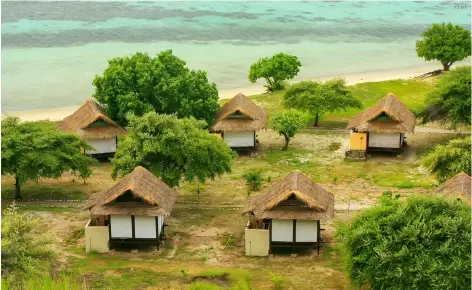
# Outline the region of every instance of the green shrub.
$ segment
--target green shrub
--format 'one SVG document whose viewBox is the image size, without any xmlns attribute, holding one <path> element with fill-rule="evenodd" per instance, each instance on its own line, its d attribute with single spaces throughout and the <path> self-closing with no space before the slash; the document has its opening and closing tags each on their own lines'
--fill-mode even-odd
<svg viewBox="0 0 472 290">
<path fill-rule="evenodd" d="M 258 170 L 254 171 L 251 171 L 247 172 L 242 176 L 245 180 L 248 187 L 250 191 L 256 191 L 260 189 L 264 181 L 262 174 L 262 170 Z"/>
<path fill-rule="evenodd" d="M 48 275 L 43 275 L 32 274 L 28 275 L 22 275 L 26 278 L 24 280 L 18 279 L 20 281 L 15 281 L 15 282 L 8 278 L 2 277 L 2 283 L 1 290 L 15 290 L 19 289 L 24 290 L 57 290 L 61 289 L 68 290 L 86 290 L 87 286 L 79 279 L 81 275 L 60 275 L 54 279 Z"/>
<path fill-rule="evenodd" d="M 392 192 L 384 192 L 380 205 L 364 211 L 350 222 L 339 226 L 337 237 L 342 244 L 345 257 L 345 267 L 352 286 L 369 289 L 470 289 L 471 271 L 470 257 L 471 251 L 471 223 L 470 208 L 462 202 L 434 197 L 410 198 L 406 201 L 401 201 L 396 197 L 392 199 Z"/>
<path fill-rule="evenodd" d="M 281 276 L 279 276 L 272 272 L 269 272 L 269 273 L 271 276 L 270 280 L 274 285 L 274 289 L 282 289 L 283 280 Z"/>
<path fill-rule="evenodd" d="M 332 152 L 336 151 L 341 148 L 341 143 L 337 142 L 331 142 L 328 146 L 328 150 L 330 151 L 334 151 Z"/>
<path fill-rule="evenodd" d="M 1 260 L 2 272 L 10 272 L 14 271 L 25 272 L 39 272 L 41 264 L 54 257 L 54 253 L 51 247 L 53 241 L 51 237 L 45 234 L 37 227 L 39 220 L 38 218 L 34 218 L 23 212 L 20 212 L 18 208 L 14 204 L 7 207 L 3 214 L 1 222 L 2 226 L 1 231 L 1 239 L 2 243 L 1 248 Z"/>
</svg>

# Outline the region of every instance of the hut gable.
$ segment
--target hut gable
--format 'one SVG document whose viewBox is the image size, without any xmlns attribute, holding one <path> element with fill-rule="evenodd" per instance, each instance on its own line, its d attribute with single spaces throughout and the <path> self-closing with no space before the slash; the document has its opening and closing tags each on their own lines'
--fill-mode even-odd
<svg viewBox="0 0 472 290">
<path fill-rule="evenodd" d="M 241 131 L 254 131 L 266 128 L 267 127 L 268 113 L 258 106 L 242 93 L 238 94 L 225 104 L 216 115 L 216 117 L 211 127 L 213 132 L 226 131 L 234 132 Z"/>
<path fill-rule="evenodd" d="M 177 195 L 176 191 L 170 188 L 164 183 L 145 168 L 138 166 L 128 175 L 119 181 L 115 185 L 104 191 L 93 195 L 85 205 L 83 209 L 90 209 L 92 214 L 103 215 L 117 214 L 151 216 L 169 216 L 172 209 L 175 203 Z"/>
<path fill-rule="evenodd" d="M 359 132 L 390 133 L 402 133 L 413 132 L 416 122 L 416 117 L 394 94 L 390 93 L 388 95 L 380 100 L 375 104 L 352 118 L 349 122 L 347 128 Z"/>
<path fill-rule="evenodd" d="M 88 99 L 78 110 L 58 123 L 58 128 L 62 130 L 79 134 L 83 139 L 100 139 L 111 138 L 117 136 L 122 136 L 126 135 L 126 131 L 106 115 L 104 108 L 92 99 Z"/>
<path fill-rule="evenodd" d="M 314 220 L 325 220 L 334 217 L 334 195 L 323 188 L 314 182 L 299 171 L 295 171 L 288 175 L 282 180 L 273 185 L 269 190 L 264 193 L 249 198 L 248 203 L 244 210 L 245 213 L 252 211 L 258 219 L 268 218 L 287 219 Z"/>
<path fill-rule="evenodd" d="M 471 178 L 467 173 L 461 172 L 441 185 L 436 189 L 436 193 L 442 195 L 452 197 L 456 197 L 464 200 L 469 203 L 471 203 Z"/>
</svg>

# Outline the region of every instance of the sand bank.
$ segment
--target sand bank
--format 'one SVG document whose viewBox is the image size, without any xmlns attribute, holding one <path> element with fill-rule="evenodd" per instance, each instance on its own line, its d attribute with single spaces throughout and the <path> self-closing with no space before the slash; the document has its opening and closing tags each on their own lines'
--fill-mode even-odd
<svg viewBox="0 0 472 290">
<path fill-rule="evenodd" d="M 424 67 L 406 69 L 394 71 L 382 71 L 362 73 L 357 74 L 339 75 L 339 77 L 344 77 L 349 85 L 353 85 L 365 82 L 374 82 L 397 79 L 410 79 L 438 68 L 438 65 L 429 65 Z M 54 121 L 61 120 L 75 111 L 80 106 L 73 106 L 69 107 L 63 107 L 37 110 L 8 112 L 2 113 L 2 116 L 16 116 L 25 121 L 31 121 L 47 119 Z M 219 95 L 221 99 L 230 98 L 238 93 L 242 93 L 248 95 L 260 94 L 265 92 L 265 88 L 261 85 L 256 85 L 249 87 L 236 89 L 222 90 L 219 91 Z M 314 80 L 325 81 L 334 77 L 335 76 L 328 76 L 324 77 L 318 78 Z"/>
</svg>

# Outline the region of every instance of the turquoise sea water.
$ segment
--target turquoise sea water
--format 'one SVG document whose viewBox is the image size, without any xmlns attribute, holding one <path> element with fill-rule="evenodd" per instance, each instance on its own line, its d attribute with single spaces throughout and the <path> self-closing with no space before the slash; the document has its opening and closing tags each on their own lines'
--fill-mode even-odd
<svg viewBox="0 0 472 290">
<path fill-rule="evenodd" d="M 209 79 L 217 84 L 220 91 L 252 86 L 247 79 L 249 66 L 258 59 L 281 51 L 299 56 L 303 66 L 296 79 L 310 79 L 327 76 L 385 70 L 404 69 L 423 65 L 424 61 L 416 57 L 415 44 L 423 31 L 433 23 L 450 22 L 470 29 L 470 2 L 450 1 L 394 1 L 386 2 L 360 1 L 248 2 L 241 1 L 223 2 L 219 1 L 209 2 L 200 1 L 188 2 L 175 1 L 165 2 L 60 1 L 42 2 L 20 1 L 2 1 L 2 112 L 71 106 L 80 104 L 93 93 L 92 80 L 96 74 L 101 74 L 110 58 L 130 55 L 138 50 L 154 54 L 166 49 L 172 49 L 176 55 L 187 61 L 189 68 L 207 70 Z"/>
</svg>

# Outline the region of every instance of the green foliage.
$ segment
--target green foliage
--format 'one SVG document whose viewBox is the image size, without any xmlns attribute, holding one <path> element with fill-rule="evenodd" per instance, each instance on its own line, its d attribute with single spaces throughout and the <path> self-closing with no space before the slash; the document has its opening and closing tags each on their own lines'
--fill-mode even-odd
<svg viewBox="0 0 472 290">
<path fill-rule="evenodd" d="M 422 123 L 432 122 L 430 121 L 450 122 L 454 125 L 459 124 L 471 125 L 471 66 L 461 66 L 463 67 L 458 67 L 451 71 L 438 82 L 434 91 L 429 94 L 426 101 L 429 105 L 421 112 L 419 114 L 422 119 Z"/>
<path fill-rule="evenodd" d="M 424 157 L 422 161 L 425 167 L 432 171 L 437 176 L 440 181 L 446 180 L 461 172 L 465 172 L 470 175 L 471 169 L 471 141 L 469 136 L 464 138 L 451 140 L 447 145 L 437 145 L 428 155 Z"/>
<path fill-rule="evenodd" d="M 270 121 L 269 127 L 274 130 L 278 132 L 280 135 L 284 136 L 285 140 L 284 146 L 282 150 L 285 151 L 287 150 L 291 138 L 293 138 L 299 129 L 303 128 L 306 124 L 307 120 L 305 116 L 301 113 L 297 111 L 293 110 L 287 110 L 289 111 L 284 111 L 274 116 Z"/>
<path fill-rule="evenodd" d="M 328 150 L 331 151 L 336 151 L 341 148 L 341 143 L 337 142 L 331 142 L 328 146 Z"/>
<path fill-rule="evenodd" d="M 165 50 L 153 58 L 144 53 L 137 53 L 130 57 L 120 57 L 108 61 L 109 65 L 105 70 L 102 76 L 96 76 L 93 83 L 96 89 L 94 96 L 99 102 L 106 105 L 107 114 L 122 126 L 127 126 L 128 122 L 126 115 L 131 114 L 141 116 L 148 112 L 153 111 L 164 114 L 170 114 L 175 113 L 179 118 L 192 116 L 200 120 L 205 120 L 207 124 L 211 124 L 216 113 L 219 109 L 218 100 L 218 92 L 215 84 L 208 81 L 206 72 L 198 70 L 190 70 L 184 61 L 173 55 L 171 50 Z"/>
<path fill-rule="evenodd" d="M 346 110 L 349 108 L 361 108 L 361 103 L 353 97 L 351 92 L 346 86 L 346 80 L 339 78 L 334 78 L 324 83 L 311 81 L 304 81 L 290 86 L 285 95 L 284 96 L 284 103 L 285 107 L 294 108 L 311 113 L 315 116 L 315 126 L 318 126 L 319 119 L 323 114 L 337 111 Z"/>
<path fill-rule="evenodd" d="M 149 112 L 141 117 L 131 116 L 129 126 L 128 135 L 117 150 L 112 162 L 114 166 L 113 177 L 127 174 L 140 165 L 146 168 L 161 178 L 168 185 L 172 187 L 179 185 L 182 179 L 189 182 L 196 180 L 203 183 L 208 179 L 213 179 L 226 172 L 230 172 L 233 154 L 223 139 L 211 135 L 203 129 L 206 125 L 204 121 L 198 121 L 193 118 L 186 118 L 180 119 L 172 115 L 160 115 L 154 112 Z"/>
<path fill-rule="evenodd" d="M 245 179 L 247 185 L 250 191 L 256 191 L 260 189 L 264 181 L 263 175 L 262 174 L 262 170 L 251 170 L 242 175 L 243 179 Z"/>
<path fill-rule="evenodd" d="M 406 201 L 401 201 L 384 195 L 380 205 L 366 210 L 347 224 L 342 225 L 336 234 L 343 244 L 345 256 L 345 267 L 352 285 L 368 289 L 470 289 L 471 269 L 470 258 L 471 250 L 471 223 L 470 208 L 462 202 L 437 198 L 411 198 Z"/>
<path fill-rule="evenodd" d="M 281 276 L 274 274 L 276 273 L 270 272 L 269 273 L 271 277 L 270 279 L 271 281 L 274 285 L 274 289 L 282 289 L 283 284 L 283 280 Z"/>
<path fill-rule="evenodd" d="M 19 289 L 26 290 L 37 290 L 39 289 L 44 290 L 84 290 L 88 289 L 86 284 L 85 286 L 82 282 L 77 279 L 81 276 L 73 275 L 61 275 L 55 278 L 48 275 L 43 275 L 34 274 L 25 276 L 25 278 L 18 282 L 15 282 L 10 279 L 2 277 L 2 290 L 15 290 Z"/>
<path fill-rule="evenodd" d="M 297 57 L 282 53 L 278 53 L 269 58 L 264 58 L 260 59 L 255 63 L 251 65 L 248 78 L 251 83 L 255 83 L 258 79 L 263 78 L 268 82 L 265 86 L 268 91 L 274 91 L 284 89 L 284 81 L 294 78 L 300 70 L 301 64 Z"/>
<path fill-rule="evenodd" d="M 450 23 L 447 24 L 443 23 L 441 24 L 434 24 L 422 34 L 423 40 L 417 41 L 416 46 L 417 55 L 428 61 L 435 60 L 440 61 L 443 66 L 443 70 L 447 71 L 454 62 L 462 60 L 471 55 L 471 35 L 470 31 L 465 29 L 458 25 L 454 25 Z"/>
<path fill-rule="evenodd" d="M 20 210 L 14 204 L 9 206 L 4 210 L 1 221 L 1 256 L 2 254 L 1 264 L 2 272 L 6 273 L 17 272 L 21 272 L 40 273 L 40 267 L 46 260 L 54 257 L 54 253 L 51 247 L 52 243 L 52 239 L 37 228 L 39 220 L 19 211 Z"/>
<path fill-rule="evenodd" d="M 20 186 L 29 180 L 38 182 L 40 178 L 60 178 L 63 172 L 68 171 L 78 172 L 82 177 L 91 174 L 89 166 L 96 163 L 96 160 L 84 154 L 82 150 L 91 149 L 90 146 L 76 135 L 57 130 L 54 123 L 49 121 L 24 122 L 20 122 L 18 118 L 7 117 L 2 122 L 2 130 L 1 134 L 2 140 L 1 169 L 2 175 L 11 175 L 15 177 L 16 183 L 16 198 L 21 198 L 20 191 Z"/>
</svg>

